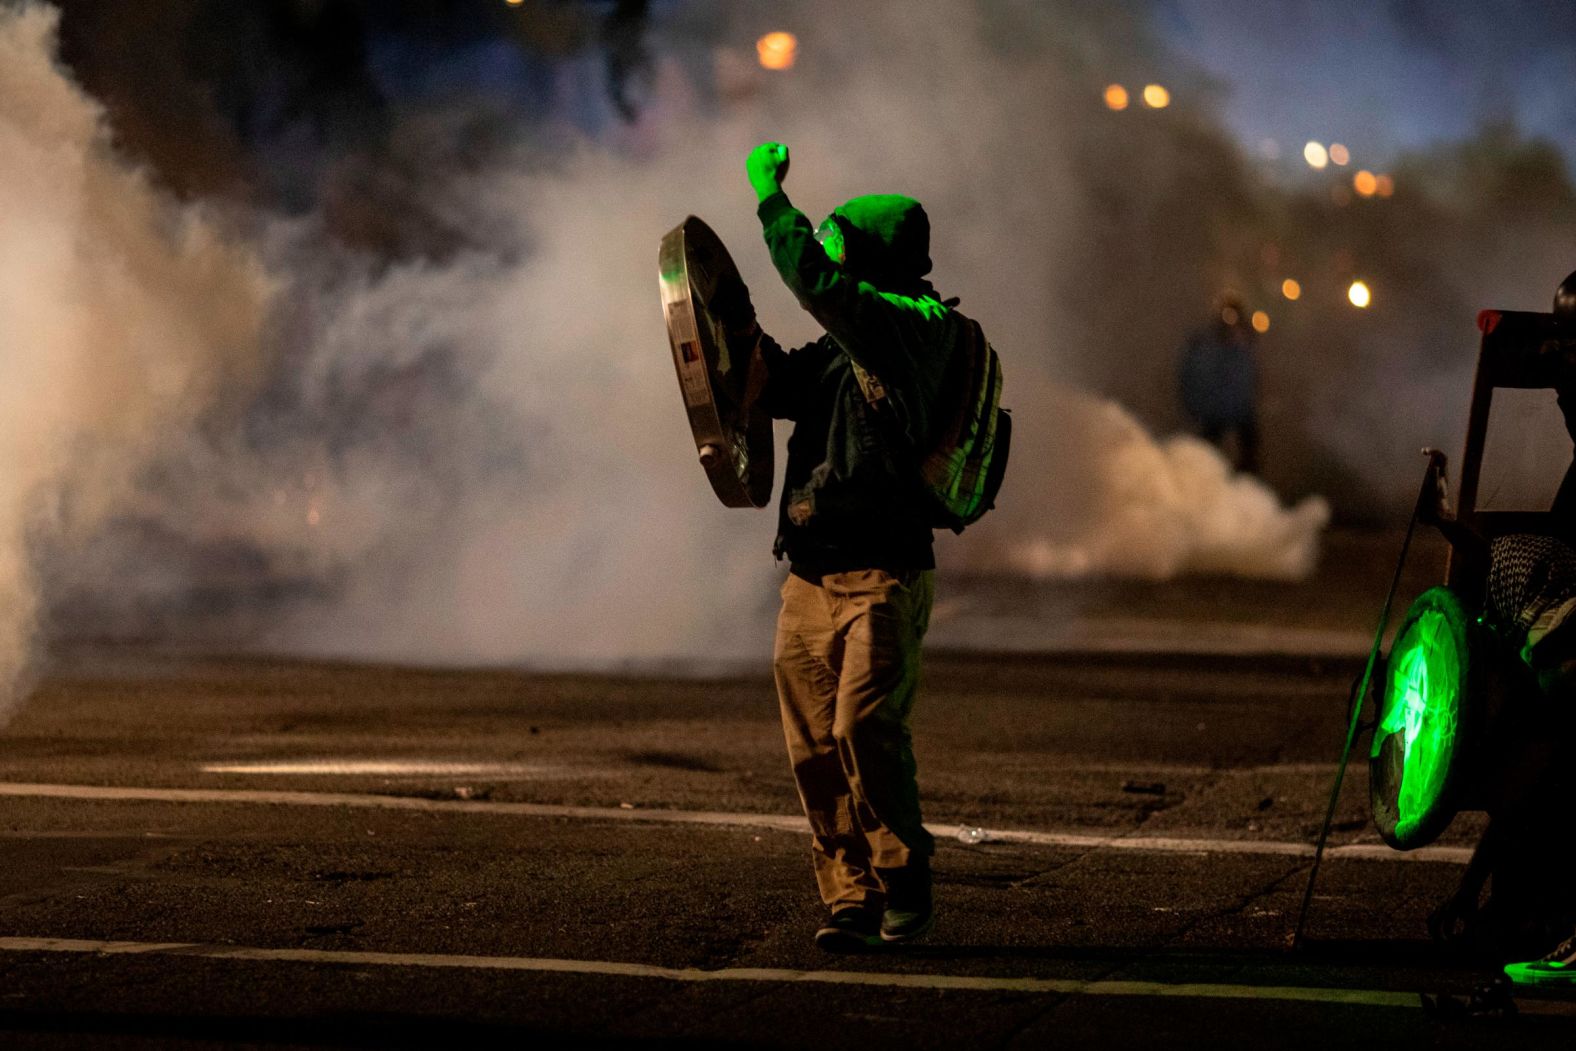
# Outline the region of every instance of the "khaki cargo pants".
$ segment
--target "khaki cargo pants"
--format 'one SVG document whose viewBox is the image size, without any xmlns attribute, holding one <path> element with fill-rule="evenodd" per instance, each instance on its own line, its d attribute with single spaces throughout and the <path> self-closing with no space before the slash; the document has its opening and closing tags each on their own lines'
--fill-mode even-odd
<svg viewBox="0 0 1576 1051">
<path fill-rule="evenodd" d="M 934 592 L 933 570 L 894 574 L 879 569 L 825 574 L 819 586 L 791 573 L 785 582 L 774 650 L 774 671 L 789 756 L 805 812 L 811 825 L 814 868 L 822 900 L 830 907 L 881 901 L 886 893 L 877 870 L 903 868 L 912 860 L 927 862 L 934 845 L 921 820 L 909 721 L 919 679 L 920 643 L 928 627 Z"/>
</svg>

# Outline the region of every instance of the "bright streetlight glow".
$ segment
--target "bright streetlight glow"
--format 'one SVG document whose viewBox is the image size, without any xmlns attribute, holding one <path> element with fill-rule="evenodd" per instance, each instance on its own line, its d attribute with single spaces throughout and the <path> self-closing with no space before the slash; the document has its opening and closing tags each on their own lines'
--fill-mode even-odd
<svg viewBox="0 0 1576 1051">
<path fill-rule="evenodd" d="M 1353 176 L 1353 187 L 1358 194 L 1364 197 L 1369 197 L 1375 194 L 1377 187 L 1377 180 L 1374 174 L 1367 170 L 1360 170 Z"/>
<path fill-rule="evenodd" d="M 1129 104 L 1129 95 L 1125 87 L 1119 84 L 1111 84 L 1104 89 L 1104 101 L 1107 107 L 1114 111 L 1120 111 L 1126 109 Z"/>
<path fill-rule="evenodd" d="M 1295 279 L 1287 278 L 1282 283 L 1281 290 L 1284 297 L 1288 300 L 1294 301 L 1300 298 L 1302 292 L 1300 284 Z"/>
<path fill-rule="evenodd" d="M 765 34 L 759 38 L 756 45 L 760 64 L 765 68 L 771 70 L 786 70 L 794 65 L 797 55 L 797 39 L 793 33 L 776 31 Z"/>
<path fill-rule="evenodd" d="M 1327 166 L 1329 159 L 1328 151 L 1322 144 L 1316 141 L 1310 141 L 1304 146 L 1303 155 L 1307 163 L 1315 169 L 1322 169 Z"/>
<path fill-rule="evenodd" d="M 1360 280 L 1356 280 L 1351 283 L 1347 293 L 1349 301 L 1358 308 L 1367 308 L 1371 301 L 1371 293 L 1367 284 Z"/>
<path fill-rule="evenodd" d="M 1260 310 L 1254 312 L 1251 318 L 1251 323 L 1254 330 L 1261 334 L 1267 332 L 1270 327 L 1270 318 L 1266 311 Z"/>
<path fill-rule="evenodd" d="M 1339 166 L 1344 166 L 1350 161 L 1350 154 L 1348 148 L 1342 144 L 1338 143 L 1332 143 L 1328 151 L 1330 161 Z"/>
<path fill-rule="evenodd" d="M 1164 108 L 1170 104 L 1170 94 L 1168 90 L 1159 84 L 1148 84 L 1143 89 L 1142 96 L 1145 104 L 1151 108 L 1158 109 Z"/>
</svg>

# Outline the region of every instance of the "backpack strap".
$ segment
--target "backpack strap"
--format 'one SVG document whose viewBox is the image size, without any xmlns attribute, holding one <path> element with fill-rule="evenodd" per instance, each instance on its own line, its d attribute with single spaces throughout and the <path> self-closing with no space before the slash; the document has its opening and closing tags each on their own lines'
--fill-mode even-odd
<svg viewBox="0 0 1576 1051">
<path fill-rule="evenodd" d="M 849 356 L 849 360 L 856 379 L 863 395 L 873 409 L 880 411 L 881 405 L 887 398 L 887 394 L 883 384 L 877 376 L 870 372 Z"/>
</svg>

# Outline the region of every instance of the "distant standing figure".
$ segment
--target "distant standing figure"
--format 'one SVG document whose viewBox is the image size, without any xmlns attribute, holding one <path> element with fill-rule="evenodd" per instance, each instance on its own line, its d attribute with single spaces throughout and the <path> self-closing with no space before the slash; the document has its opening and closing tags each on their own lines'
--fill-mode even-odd
<svg viewBox="0 0 1576 1051">
<path fill-rule="evenodd" d="M 1219 447 L 1237 470 L 1256 473 L 1258 469 L 1259 436 L 1257 410 L 1259 380 L 1256 353 L 1257 335 L 1249 323 L 1242 302 L 1230 294 L 1222 299 L 1218 316 L 1189 335 L 1179 362 L 1179 384 L 1183 407 L 1200 436 Z"/>
</svg>

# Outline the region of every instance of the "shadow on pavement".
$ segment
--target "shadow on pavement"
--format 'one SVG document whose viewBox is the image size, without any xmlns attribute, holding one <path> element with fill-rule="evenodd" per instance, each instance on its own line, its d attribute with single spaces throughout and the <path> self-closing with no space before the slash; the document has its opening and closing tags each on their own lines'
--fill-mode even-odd
<svg viewBox="0 0 1576 1051">
<path fill-rule="evenodd" d="M 598 1049 L 651 1048 L 737 1048 L 745 1045 L 692 1039 L 614 1038 L 587 1035 L 599 1022 L 589 1010 L 586 1031 L 574 1032 L 503 1023 L 486 1023 L 451 1017 L 340 1013 L 294 1017 L 262 1016 L 217 1016 L 66 1011 L 9 1011 L 0 1011 L 0 1045 L 10 1048 L 109 1046 L 192 1047 L 207 1045 L 229 1047 L 343 1047 L 350 1048 L 541 1047 L 569 1046 Z"/>
<path fill-rule="evenodd" d="M 1428 941 L 1364 940 L 1305 941 L 1297 950 L 1224 951 L 1210 948 L 1156 950 L 1126 947 L 1033 945 L 927 944 L 877 949 L 869 955 L 932 961 L 1003 960 L 1157 966 L 1169 965 L 1216 970 L 1255 968 L 1264 971 L 1316 967 L 1346 969 L 1393 969 L 1413 974 L 1450 975 L 1462 981 L 1478 980 L 1498 972 L 1499 965 L 1495 960 L 1442 950 Z"/>
</svg>

